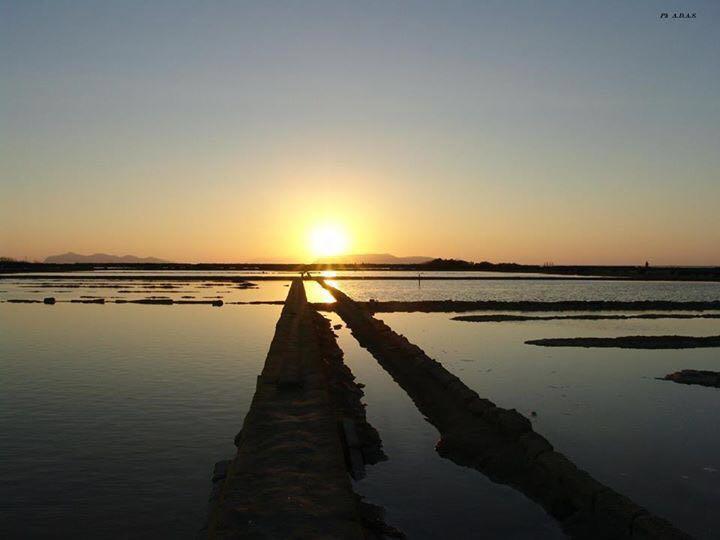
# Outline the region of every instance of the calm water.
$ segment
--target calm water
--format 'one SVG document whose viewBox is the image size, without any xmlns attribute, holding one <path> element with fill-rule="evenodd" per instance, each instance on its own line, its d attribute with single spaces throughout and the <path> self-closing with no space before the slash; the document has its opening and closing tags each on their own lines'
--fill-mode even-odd
<svg viewBox="0 0 720 540">
<path fill-rule="evenodd" d="M 280 306 L 169 306 L 0 303 L 0 537 L 192 538 L 203 522 L 213 462 L 234 455 L 233 436 L 241 427 L 280 312 Z M 537 410 L 536 429 L 594 476 L 703 539 L 720 537 L 720 521 L 711 511 L 720 505 L 720 423 L 716 422 L 720 391 L 658 381 L 653 378 L 683 368 L 719 369 L 717 349 L 674 351 L 542 348 L 523 344 L 527 338 L 671 333 L 701 335 L 720 334 L 717 320 L 553 321 L 510 323 L 469 323 L 450 320 L 451 314 L 396 313 L 380 316 L 441 362 L 483 396 L 524 413 Z M 388 509 L 388 521 L 410 533 L 410 538 L 473 537 L 478 529 L 500 538 L 559 537 L 560 531 L 538 506 L 507 486 L 493 484 L 477 471 L 461 468 L 439 457 L 434 450 L 438 432 L 425 421 L 405 394 L 343 327 L 339 339 L 351 369 L 365 386 L 369 418 L 381 434 L 389 460 L 368 469 L 368 477 L 357 484 L 359 492 Z M 442 282 L 338 281 L 339 286 L 359 299 L 449 298 L 560 299 L 569 297 L 719 300 L 718 284 L 695 283 L 519 282 Z M 144 283 L 128 283 L 137 289 L 90 288 L 33 288 L 0 281 L 0 299 L 50 296 L 68 299 L 83 296 L 221 296 L 227 301 L 280 300 L 287 294 L 286 282 L 258 282 L 258 289 L 240 290 L 215 281 L 148 293 Z M 318 285 L 308 283 L 310 300 L 325 301 L 328 297 Z"/>
<path fill-rule="evenodd" d="M 515 408 L 527 416 L 536 410 L 535 428 L 578 465 L 600 480 L 696 536 L 709 539 L 720 537 L 720 521 L 716 509 L 720 507 L 720 423 L 716 417 L 720 408 L 720 390 L 672 383 L 654 379 L 681 368 L 720 370 L 719 349 L 669 350 L 641 350 L 562 348 L 545 348 L 523 344 L 526 340 L 547 337 L 606 336 L 669 334 L 703 335 L 720 334 L 719 321 L 698 320 L 554 321 L 485 323 L 453 322 L 448 314 L 393 313 L 379 315 L 393 329 L 405 335 L 481 395 L 506 408 Z"/>
<path fill-rule="evenodd" d="M 108 302 L 113 302 L 117 299 L 131 300 L 149 298 L 168 298 L 176 300 L 210 300 L 221 299 L 226 302 L 271 301 L 283 301 L 288 293 L 289 281 L 269 281 L 253 283 L 251 288 L 240 287 L 235 283 L 212 280 L 207 282 L 201 281 L 177 282 L 122 280 L 84 280 L 48 279 L 41 280 L 15 279 L 0 280 L 0 301 L 14 299 L 41 300 L 46 297 L 54 297 L 59 303 L 80 299 L 103 298 Z"/>
<path fill-rule="evenodd" d="M 114 276 L 146 276 L 150 275 L 169 276 L 185 276 L 193 273 L 193 271 L 185 270 L 124 270 L 112 269 L 110 270 L 101 270 L 70 272 L 31 272 L 14 274 L 18 276 L 51 276 L 66 275 L 84 277 L 93 275 Z M 552 274 L 525 272 L 499 272 L 477 271 L 422 271 L 422 276 L 476 277 L 529 277 L 534 276 L 539 277 L 554 276 Z M 292 278 L 299 276 L 297 271 L 279 271 L 257 270 L 247 269 L 249 270 L 208 270 L 196 271 L 204 276 L 216 276 L 220 277 L 227 276 L 243 277 L 264 276 L 278 276 Z M 321 275 L 325 277 L 344 276 L 407 276 L 414 277 L 418 275 L 419 271 L 387 270 L 331 270 L 333 271 L 312 272 L 313 275 Z M 563 275 L 564 278 L 580 277 L 581 276 Z"/>
<path fill-rule="evenodd" d="M 256 375 L 260 372 L 281 306 L 243 306 L 222 310 L 207 306 L 69 305 L 0 305 L 0 538 L 46 537 L 105 538 L 192 538 L 204 521 L 213 463 L 234 455 L 233 437 L 240 428 L 254 391 Z"/>
<path fill-rule="evenodd" d="M 428 300 L 505 300 L 509 301 L 614 300 L 620 301 L 643 300 L 700 301 L 720 300 L 720 282 L 649 282 L 627 281 L 596 281 L 576 279 L 552 281 L 522 280 L 494 281 L 442 281 L 438 280 L 422 281 L 361 281 L 337 280 L 334 284 L 356 300 L 401 300 L 405 301 Z"/>
<path fill-rule="evenodd" d="M 331 282 L 356 300 L 466 300 L 549 301 L 572 300 L 654 300 L 697 301 L 720 300 L 720 282 L 671 282 L 595 281 L 570 278 L 556 281 L 514 280 L 473 281 L 469 280 L 402 280 L 338 280 Z M 40 300 L 50 295 L 61 301 L 85 297 L 104 298 L 109 302 L 118 299 L 133 299 L 155 297 L 204 300 L 221 299 L 227 302 L 270 301 L 284 300 L 289 281 L 256 281 L 253 289 L 244 289 L 219 277 L 206 281 L 188 281 L 84 280 L 80 277 L 76 280 L 46 278 L 42 280 L 15 278 L 0 280 L 0 301 L 11 299 L 31 299 Z M 331 298 L 315 282 L 306 282 L 310 301 L 326 301 Z"/>
<path fill-rule="evenodd" d="M 379 431 L 388 460 L 366 468 L 367 477 L 356 483 L 356 490 L 370 501 L 385 507 L 387 522 L 401 529 L 411 538 L 474 538 L 481 530 L 483 538 L 561 538 L 565 537 L 554 519 L 548 516 L 541 507 L 510 487 L 494 483 L 477 471 L 459 466 L 439 456 L 435 450 L 439 435 L 436 429 L 426 421 L 407 395 L 377 363 L 368 352 L 360 347 L 345 326 L 338 331 L 339 343 L 345 354 L 345 360 L 359 381 L 366 384 L 365 393 L 368 420 Z M 337 315 L 330 314 L 333 324 L 343 323 Z"/>
</svg>

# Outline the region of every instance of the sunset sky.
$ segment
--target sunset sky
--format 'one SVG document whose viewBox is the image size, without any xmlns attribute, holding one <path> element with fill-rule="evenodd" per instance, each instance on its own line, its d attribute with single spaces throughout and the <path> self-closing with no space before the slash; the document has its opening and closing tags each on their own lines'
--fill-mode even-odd
<svg viewBox="0 0 720 540">
<path fill-rule="evenodd" d="M 495 261 L 618 264 L 720 264 L 720 2 L 641 0 L 616 2 L 536 1 L 450 2 L 362 1 L 243 2 L 0 0 L 0 256 L 36 259 L 63 252 L 131 254 L 180 261 L 236 262 L 285 259 L 309 260 L 316 255 L 317 231 L 341 231 L 336 245 L 355 253 L 384 252 Z M 698 15 L 693 20 L 660 20 L 659 13 L 680 8 Z"/>
</svg>

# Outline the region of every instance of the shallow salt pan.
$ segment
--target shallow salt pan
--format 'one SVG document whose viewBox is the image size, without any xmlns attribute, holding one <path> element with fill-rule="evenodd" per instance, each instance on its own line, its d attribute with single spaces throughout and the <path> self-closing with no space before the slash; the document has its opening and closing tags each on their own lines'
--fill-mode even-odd
<svg viewBox="0 0 720 540">
<path fill-rule="evenodd" d="M 715 320 L 532 321 L 472 324 L 451 320 L 452 314 L 432 313 L 389 313 L 377 315 L 398 332 L 402 333 L 478 393 L 502 407 L 515 408 L 533 421 L 534 428 L 577 465 L 599 480 L 698 538 L 717 538 L 720 534 L 720 523 L 714 510 L 720 505 L 720 425 L 717 420 L 720 391 L 714 388 L 691 387 L 655 379 L 681 369 L 717 369 L 717 349 L 662 350 L 585 349 L 581 348 L 546 349 L 525 345 L 523 341 L 545 337 L 648 335 L 674 333 L 686 335 L 717 335 L 719 326 Z"/>
<path fill-rule="evenodd" d="M 336 280 L 336 286 L 355 300 L 366 301 L 373 299 L 380 301 L 400 300 L 404 301 L 433 300 L 561 301 L 568 300 L 612 300 L 623 301 L 646 300 L 701 301 L 720 300 L 720 282 L 650 282 L 628 281 L 594 281 L 573 279 L 556 281 L 511 280 L 503 281 L 443 281 L 439 280 L 413 281 L 364 281 Z"/>
</svg>

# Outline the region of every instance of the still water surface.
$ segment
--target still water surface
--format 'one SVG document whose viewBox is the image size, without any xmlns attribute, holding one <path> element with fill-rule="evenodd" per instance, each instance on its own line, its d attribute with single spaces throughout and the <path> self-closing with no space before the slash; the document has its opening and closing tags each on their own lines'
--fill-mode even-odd
<svg viewBox="0 0 720 540">
<path fill-rule="evenodd" d="M 256 306 L 222 310 L 208 306 L 166 306 L 22 305 L 0 304 L 0 538 L 192 538 L 204 522 L 213 463 L 234 455 L 233 437 L 243 423 L 281 306 Z"/>
<path fill-rule="evenodd" d="M 505 408 L 515 408 L 528 417 L 535 410 L 534 429 L 546 437 L 556 448 L 593 476 L 697 537 L 710 539 L 720 537 L 720 519 L 715 509 L 720 508 L 720 389 L 683 385 L 655 379 L 681 369 L 720 370 L 719 349 L 645 350 L 566 348 L 544 348 L 524 344 L 525 340 L 549 337 L 576 337 L 675 334 L 703 336 L 720 334 L 720 325 L 717 320 L 540 321 L 528 322 L 476 323 L 449 320 L 452 314 L 430 313 L 391 313 L 379 315 L 387 324 L 423 349 L 482 396 Z"/>
<path fill-rule="evenodd" d="M 439 456 L 435 449 L 439 433 L 422 415 L 411 400 L 365 349 L 361 348 L 345 326 L 336 333 L 347 363 L 359 382 L 366 384 L 365 395 L 368 421 L 379 431 L 388 460 L 367 468 L 367 477 L 356 483 L 356 491 L 370 501 L 386 508 L 386 521 L 399 528 L 411 538 L 498 538 L 510 539 L 531 538 L 565 538 L 556 522 L 538 505 L 510 487 L 494 483 L 476 470 L 461 467 Z M 330 314 L 333 324 L 342 324 L 342 320 L 335 314 Z"/>
<path fill-rule="evenodd" d="M 552 281 L 524 280 L 500 280 L 484 281 L 462 280 L 338 280 L 330 282 L 357 300 L 366 301 L 372 299 L 383 301 L 455 300 L 536 301 L 589 300 L 631 301 L 636 300 L 702 301 L 720 300 L 720 282 L 675 282 L 599 281 L 572 279 Z M 17 277 L 0 280 L 0 300 L 21 299 L 41 300 L 51 295 L 59 302 L 85 298 L 103 298 L 108 302 L 155 297 L 202 300 L 222 299 L 225 303 L 256 301 L 282 301 L 286 297 L 289 281 L 250 281 L 252 288 L 244 288 L 241 284 L 225 281 L 220 277 L 202 281 L 121 280 L 53 279 L 47 276 L 43 279 L 25 279 Z M 332 300 L 316 282 L 306 281 L 308 300 L 318 302 Z"/>
<path fill-rule="evenodd" d="M 0 536 L 10 538 L 75 536 L 100 538 L 193 537 L 203 521 L 213 462 L 233 456 L 232 439 L 242 424 L 280 312 L 280 306 L 170 306 L 57 304 L 53 306 L 0 303 Z M 720 334 L 717 320 L 553 321 L 511 323 L 468 323 L 449 320 L 452 314 L 397 313 L 380 315 L 389 325 L 426 350 L 482 396 L 526 414 L 536 410 L 535 427 L 559 449 L 599 479 L 701 538 L 720 537 L 720 521 L 712 510 L 720 506 L 720 434 L 718 390 L 657 381 L 653 378 L 683 368 L 719 370 L 717 349 L 658 351 L 532 347 L 523 341 L 536 338 L 671 333 L 698 335 Z M 388 521 L 410 533 L 410 538 L 474 537 L 481 527 L 491 538 L 557 537 L 562 533 L 538 506 L 507 486 L 494 484 L 475 470 L 461 468 L 439 457 L 434 450 L 438 432 L 425 422 L 406 395 L 343 328 L 339 338 L 351 369 L 365 386 L 369 419 L 380 432 L 389 460 L 368 469 L 368 476 L 356 486 L 370 501 L 388 507 Z M 470 299 L 565 299 L 572 296 L 613 299 L 720 299 L 720 285 L 699 283 L 449 282 L 338 281 L 339 286 L 359 299 L 457 298 Z M 267 282 L 252 290 L 226 289 L 224 284 L 192 288 L 195 296 L 227 295 L 230 300 L 284 299 L 287 282 Z M 1 284 L 7 295 L 23 293 L 41 298 L 45 291 Z M 66 296 L 117 294 L 110 289 L 90 291 L 81 286 Z M 327 300 L 317 284 L 307 284 L 310 300 Z"/>
<path fill-rule="evenodd" d="M 521 280 L 493 281 L 444 281 L 440 280 L 402 281 L 363 281 L 337 280 L 333 284 L 354 299 L 366 301 L 373 299 L 381 301 L 390 300 L 412 301 L 429 300 L 555 301 L 572 300 L 603 300 L 622 301 L 645 300 L 694 301 L 720 300 L 720 282 L 650 282 L 628 281 L 598 281 L 571 279 L 554 281 Z"/>
</svg>

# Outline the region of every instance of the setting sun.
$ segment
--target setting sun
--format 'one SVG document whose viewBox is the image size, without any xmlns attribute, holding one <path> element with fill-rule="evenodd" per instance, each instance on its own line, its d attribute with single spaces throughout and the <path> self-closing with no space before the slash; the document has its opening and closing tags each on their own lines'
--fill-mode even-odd
<svg viewBox="0 0 720 540">
<path fill-rule="evenodd" d="M 315 227 L 310 233 L 309 238 L 309 244 L 311 253 L 315 256 L 334 256 L 346 253 L 349 243 L 348 235 L 342 226 L 332 224 Z"/>
</svg>

